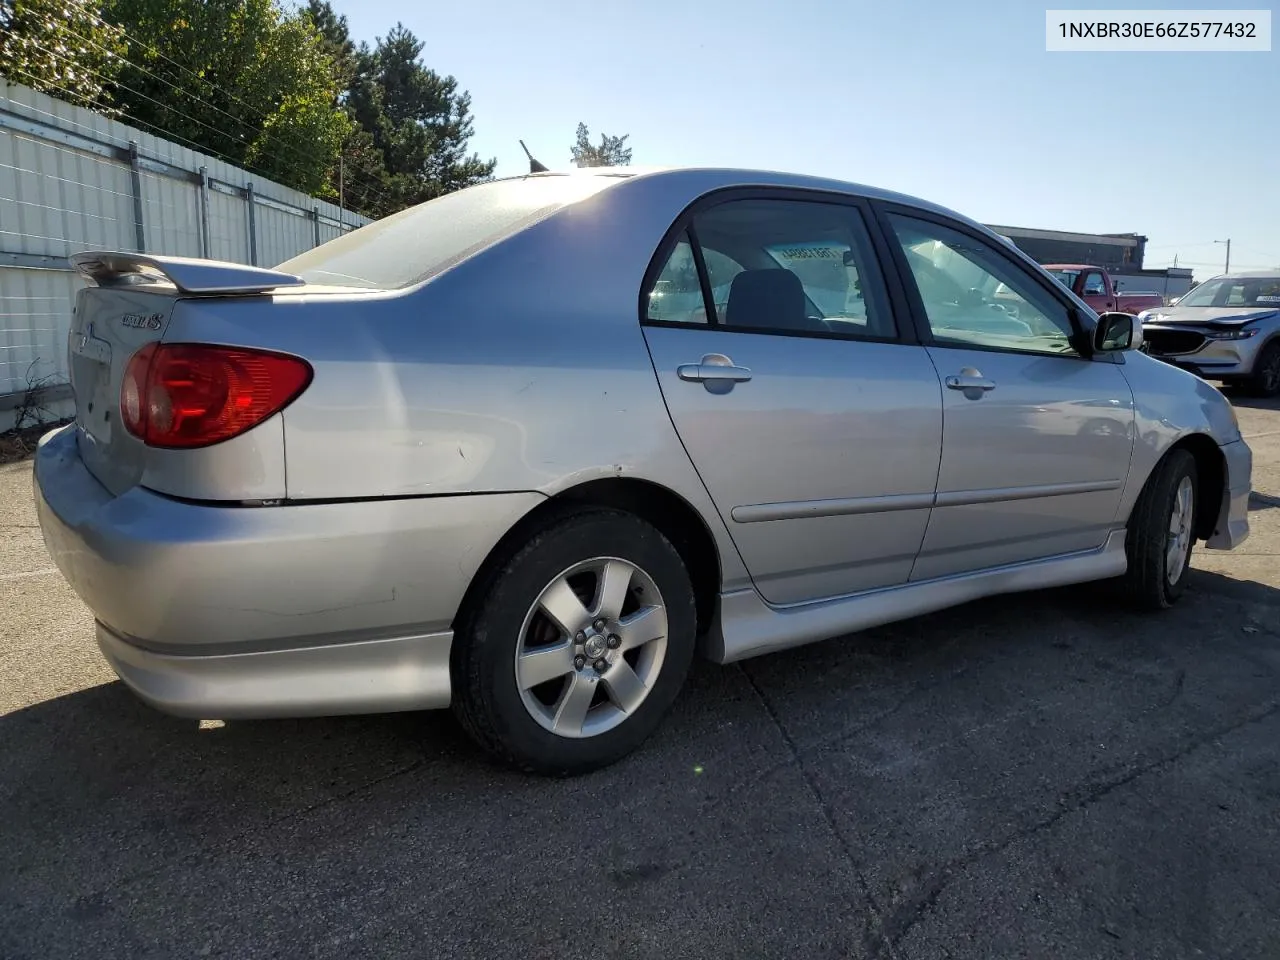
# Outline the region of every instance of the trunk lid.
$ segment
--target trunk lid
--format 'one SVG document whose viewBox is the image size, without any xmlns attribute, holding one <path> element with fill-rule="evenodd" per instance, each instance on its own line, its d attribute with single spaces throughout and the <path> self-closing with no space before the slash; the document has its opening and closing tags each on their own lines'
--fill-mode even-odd
<svg viewBox="0 0 1280 960">
<path fill-rule="evenodd" d="M 126 429 L 120 418 L 121 385 L 130 359 L 144 345 L 164 338 L 177 297 L 144 288 L 110 288 L 88 287 L 78 293 L 69 344 L 69 368 L 76 409 L 77 441 L 81 457 L 90 472 L 115 496 L 125 492 L 140 480 L 145 464 L 146 446 Z"/>
<path fill-rule="evenodd" d="M 215 261 L 125 253 L 93 253 L 73 255 L 70 262 L 93 284 L 78 291 L 68 344 L 68 366 L 76 409 L 77 443 L 81 458 L 94 477 L 113 495 L 120 495 L 140 482 L 146 466 L 147 446 L 126 429 L 121 418 L 121 389 L 131 357 L 147 344 L 164 339 L 178 301 L 189 296 L 246 295 L 302 283 L 298 278 L 272 271 Z"/>
</svg>

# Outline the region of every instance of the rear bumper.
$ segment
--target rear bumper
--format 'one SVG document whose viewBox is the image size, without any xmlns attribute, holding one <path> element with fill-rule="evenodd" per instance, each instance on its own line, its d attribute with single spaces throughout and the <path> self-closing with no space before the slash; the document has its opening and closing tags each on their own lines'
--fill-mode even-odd
<svg viewBox="0 0 1280 960">
<path fill-rule="evenodd" d="M 98 641 L 119 676 L 145 700 L 169 712 L 215 718 L 371 712 L 447 705 L 450 624 L 475 571 L 502 535 L 544 497 L 536 493 L 470 495 L 265 507 L 213 506 L 176 501 L 137 487 L 115 498 L 95 480 L 78 456 L 73 425 L 43 437 L 35 460 L 34 491 L 41 530 L 52 559 L 101 625 Z"/>
<path fill-rule="evenodd" d="M 452 632 L 447 632 L 278 650 L 209 656 L 161 654 L 138 646 L 98 623 L 96 640 L 116 675 L 143 701 L 167 714 L 202 719 L 239 719 L 393 712 L 448 707 L 451 697 L 449 661 Z"/>
<path fill-rule="evenodd" d="M 1223 498 L 1215 530 L 1205 544 L 1208 549 L 1229 550 L 1242 544 L 1249 536 L 1248 504 L 1252 487 L 1252 455 L 1250 446 L 1242 439 L 1220 446 L 1226 465 L 1226 481 L 1224 485 Z"/>
</svg>

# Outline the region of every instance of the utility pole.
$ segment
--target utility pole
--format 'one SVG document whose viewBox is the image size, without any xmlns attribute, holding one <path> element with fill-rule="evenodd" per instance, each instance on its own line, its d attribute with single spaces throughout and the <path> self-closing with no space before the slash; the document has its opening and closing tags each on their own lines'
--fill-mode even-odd
<svg viewBox="0 0 1280 960">
<path fill-rule="evenodd" d="M 1226 248 L 1226 256 L 1224 269 L 1224 273 L 1229 273 L 1230 257 L 1231 239 L 1229 238 L 1224 241 L 1220 240 L 1213 241 L 1217 244 L 1225 244 Z"/>
</svg>

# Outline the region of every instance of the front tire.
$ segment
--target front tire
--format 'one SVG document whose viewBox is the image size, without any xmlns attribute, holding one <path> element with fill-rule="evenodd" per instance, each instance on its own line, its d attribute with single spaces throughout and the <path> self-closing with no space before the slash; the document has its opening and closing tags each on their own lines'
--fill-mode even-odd
<svg viewBox="0 0 1280 960">
<path fill-rule="evenodd" d="M 660 724 L 684 683 L 694 655 L 696 632 L 695 599 L 690 577 L 677 550 L 656 528 L 632 515 L 609 509 L 587 509 L 541 528 L 490 575 L 475 604 L 461 616 L 453 643 L 454 712 L 473 739 L 500 761 L 525 771 L 551 775 L 581 774 L 615 762 L 639 747 Z"/>
<path fill-rule="evenodd" d="M 1187 450 L 1178 449 L 1170 452 L 1156 468 L 1139 497 L 1129 521 L 1126 540 L 1128 568 L 1125 578 L 1126 593 L 1139 608 L 1150 610 L 1162 610 L 1171 607 L 1182 595 L 1189 570 L 1194 540 L 1198 479 L 1195 459 Z"/>
<path fill-rule="evenodd" d="M 1270 398 L 1280 394 L 1280 338 L 1266 346 L 1258 357 L 1252 374 L 1246 383 L 1246 388 L 1251 395 L 1262 398 Z"/>
</svg>

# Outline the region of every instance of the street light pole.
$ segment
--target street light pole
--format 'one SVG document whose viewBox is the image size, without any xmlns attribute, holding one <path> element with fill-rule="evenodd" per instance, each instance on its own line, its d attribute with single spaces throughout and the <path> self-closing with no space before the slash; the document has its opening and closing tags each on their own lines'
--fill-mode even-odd
<svg viewBox="0 0 1280 960">
<path fill-rule="evenodd" d="M 1220 240 L 1213 241 L 1217 244 L 1225 244 L 1226 248 L 1226 258 L 1225 262 L 1224 273 L 1229 273 L 1230 257 L 1231 239 L 1229 238 L 1224 241 Z"/>
</svg>

